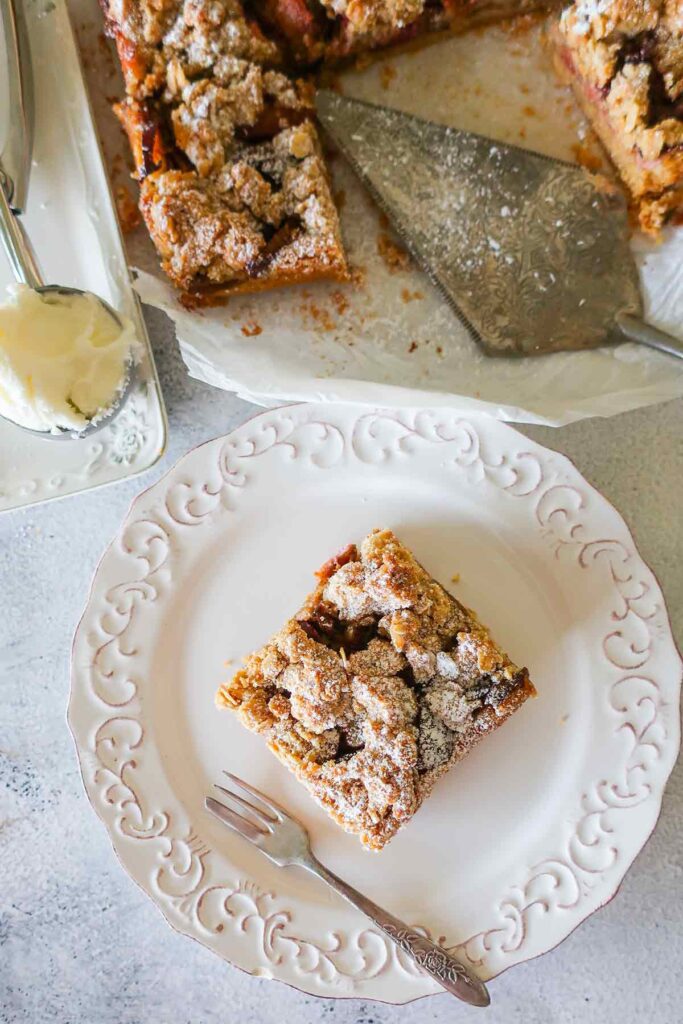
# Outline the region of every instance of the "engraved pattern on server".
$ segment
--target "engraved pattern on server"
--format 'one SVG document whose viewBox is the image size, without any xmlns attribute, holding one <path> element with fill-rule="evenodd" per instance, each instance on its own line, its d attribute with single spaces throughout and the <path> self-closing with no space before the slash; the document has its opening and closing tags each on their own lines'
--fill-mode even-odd
<svg viewBox="0 0 683 1024">
<path fill-rule="evenodd" d="M 640 314 L 641 304 L 638 277 L 628 246 L 628 222 L 624 197 L 614 189 L 596 187 L 580 168 L 471 133 L 437 125 L 399 112 L 366 104 L 346 108 L 344 99 L 327 93 L 317 99 L 322 119 L 382 209 L 389 215 L 403 241 L 475 339 L 485 350 L 510 355 L 533 355 L 538 352 L 589 347 L 609 342 L 618 313 Z"/>
</svg>

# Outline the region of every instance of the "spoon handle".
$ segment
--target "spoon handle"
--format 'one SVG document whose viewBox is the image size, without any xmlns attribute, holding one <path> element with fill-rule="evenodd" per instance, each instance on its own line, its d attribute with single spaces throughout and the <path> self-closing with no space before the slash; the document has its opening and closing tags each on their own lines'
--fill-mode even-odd
<svg viewBox="0 0 683 1024">
<path fill-rule="evenodd" d="M 617 326 L 624 337 L 683 360 L 683 342 L 668 334 L 628 314 L 622 314 L 617 317 Z"/>
<path fill-rule="evenodd" d="M 35 289 L 44 284 L 29 240 L 16 216 L 25 209 L 31 161 L 33 134 L 33 88 L 32 69 L 23 9 L 13 0 L 0 0 L 0 13 L 7 71 L 7 85 L 10 118 L 7 137 L 0 166 L 0 238 L 16 280 Z"/>
<path fill-rule="evenodd" d="M 0 22 L 5 45 L 3 54 L 6 66 L 7 108 L 9 116 L 7 135 L 2 153 L 2 172 L 3 182 L 8 201 L 15 212 L 21 213 L 25 210 L 30 172 L 33 142 L 34 114 L 33 73 L 24 5 L 18 0 L 0 0 Z"/>
<path fill-rule="evenodd" d="M 34 289 L 40 288 L 44 283 L 28 238 L 23 229 L 17 217 L 10 207 L 5 190 L 2 170 L 0 166 L 0 238 L 16 279 Z"/>
</svg>

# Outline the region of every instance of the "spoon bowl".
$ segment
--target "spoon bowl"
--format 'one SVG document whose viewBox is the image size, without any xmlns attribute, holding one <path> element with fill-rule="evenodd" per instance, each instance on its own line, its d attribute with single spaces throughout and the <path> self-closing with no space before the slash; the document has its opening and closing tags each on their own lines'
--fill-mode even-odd
<svg viewBox="0 0 683 1024">
<path fill-rule="evenodd" d="M 12 209 L 3 186 L 3 175 L 0 167 L 0 239 L 12 266 L 18 282 L 30 288 L 48 303 L 50 296 L 79 296 L 92 295 L 121 328 L 125 327 L 123 318 L 112 306 L 99 296 L 74 287 L 45 284 L 28 238 L 22 228 L 16 212 Z M 53 430 L 41 430 L 25 426 L 4 415 L 3 418 L 31 434 L 53 440 L 79 440 L 91 435 L 107 426 L 118 414 L 131 392 L 134 380 L 134 362 L 132 350 L 127 361 L 124 380 L 115 400 L 102 416 L 92 419 L 80 430 L 58 427 Z"/>
<path fill-rule="evenodd" d="M 133 388 L 135 381 L 135 365 L 131 351 L 126 363 L 124 380 L 115 399 L 104 415 L 91 420 L 80 430 L 59 427 L 52 431 L 36 429 L 19 424 L 3 416 L 2 418 L 7 420 L 24 431 L 34 435 L 57 441 L 81 440 L 94 434 L 110 424 L 125 404 Z M 124 321 L 119 313 L 105 300 L 91 292 L 87 292 L 78 288 L 59 285 L 41 285 L 33 289 L 49 302 L 49 295 L 63 296 L 68 295 L 79 296 L 92 295 L 122 329 L 124 326 Z"/>
</svg>

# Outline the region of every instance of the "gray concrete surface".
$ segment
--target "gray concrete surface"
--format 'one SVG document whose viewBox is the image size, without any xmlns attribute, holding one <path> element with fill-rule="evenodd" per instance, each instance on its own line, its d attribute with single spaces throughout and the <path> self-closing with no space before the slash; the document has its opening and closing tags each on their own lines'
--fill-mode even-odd
<svg viewBox="0 0 683 1024">
<path fill-rule="evenodd" d="M 0 1021 L 4 1024 L 278 1024 L 388 1024 L 431 1024 L 480 1019 L 491 1024 L 584 1024 L 679 1024 L 683 1019 L 683 772 L 679 765 L 670 781 L 659 826 L 627 877 L 617 897 L 550 954 L 508 972 L 492 984 L 493 1006 L 486 1012 L 471 1010 L 443 995 L 398 1009 L 365 1002 L 316 1000 L 275 984 L 250 978 L 169 929 L 156 909 L 118 866 L 104 831 L 86 802 L 65 720 L 70 642 L 95 564 L 125 513 L 131 498 L 165 471 L 187 449 L 238 424 L 250 411 L 248 404 L 187 379 L 168 324 L 161 314 L 147 311 L 170 416 L 170 444 L 162 462 L 142 478 L 85 495 L 0 517 Z M 532 429 L 529 435 L 570 455 L 584 474 L 626 515 L 642 553 L 660 577 L 679 642 L 683 639 L 683 400 L 611 419 L 591 421 L 560 430 Z"/>
</svg>

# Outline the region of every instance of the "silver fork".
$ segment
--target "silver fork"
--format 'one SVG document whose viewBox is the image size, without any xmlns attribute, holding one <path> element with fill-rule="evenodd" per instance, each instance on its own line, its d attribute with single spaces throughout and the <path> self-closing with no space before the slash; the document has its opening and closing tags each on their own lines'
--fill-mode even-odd
<svg viewBox="0 0 683 1024">
<path fill-rule="evenodd" d="M 466 966 L 446 951 L 383 909 L 324 866 L 312 853 L 309 836 L 305 828 L 279 805 L 232 773 L 225 771 L 227 777 L 240 792 L 216 784 L 216 788 L 242 809 L 238 811 L 209 796 L 205 801 L 206 808 L 226 825 L 254 845 L 278 866 L 299 865 L 316 875 L 367 916 L 426 973 L 449 992 L 470 1005 L 485 1007 L 490 1004 L 490 997 L 486 987 Z"/>
</svg>

